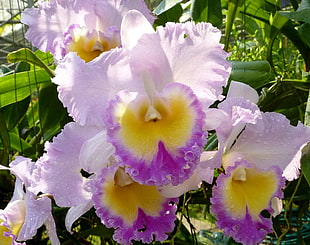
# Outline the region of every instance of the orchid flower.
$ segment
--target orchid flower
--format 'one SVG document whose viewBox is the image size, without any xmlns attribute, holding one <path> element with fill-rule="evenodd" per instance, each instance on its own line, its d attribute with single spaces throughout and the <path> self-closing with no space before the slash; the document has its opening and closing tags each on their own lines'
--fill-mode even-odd
<svg viewBox="0 0 310 245">
<path fill-rule="evenodd" d="M 88 126 L 81 126 L 73 122 L 66 125 L 62 132 L 50 143 L 45 145 L 46 153 L 37 162 L 36 170 L 34 174 L 36 180 L 33 190 L 37 192 L 42 192 L 53 196 L 57 205 L 70 208 L 65 219 L 67 231 L 71 231 L 72 223 L 94 206 L 98 215 L 106 226 L 116 228 L 114 239 L 122 244 L 130 244 L 130 240 L 141 240 L 145 242 L 151 242 L 153 238 L 162 241 L 167 238 L 167 233 L 172 232 L 174 225 L 177 197 L 167 198 L 160 194 L 156 186 L 144 185 L 135 182 L 118 163 L 114 155 L 114 147 L 106 141 L 107 137 L 105 129 Z M 90 177 L 81 175 L 81 169 Z"/>
<path fill-rule="evenodd" d="M 231 68 L 231 64 L 225 59 L 230 55 L 223 50 L 223 45 L 219 43 L 221 36 L 221 32 L 209 23 L 200 23 L 196 24 L 190 21 L 183 23 L 166 23 L 165 27 L 158 26 L 155 31 L 151 29 L 150 25 L 146 18 L 139 12 L 135 10 L 131 10 L 125 14 L 121 27 L 121 37 L 123 41 L 123 48 L 128 50 L 132 72 L 136 82 L 138 82 L 140 89 L 144 89 L 141 85 L 145 83 L 145 73 L 152 80 L 157 91 L 161 91 L 167 84 L 172 82 L 184 84 L 191 88 L 202 103 L 204 110 L 217 100 L 223 99 L 222 93 L 222 89 L 226 84 L 228 80 Z M 135 87 L 135 92 L 139 89 Z"/>
<path fill-rule="evenodd" d="M 51 0 L 49 1 L 41 1 L 37 2 L 37 7 L 28 8 L 22 14 L 21 21 L 29 27 L 25 36 L 34 46 L 45 52 L 50 51 L 57 60 L 61 60 L 68 52 L 76 52 L 81 58 L 87 62 L 95 58 L 105 51 L 121 46 L 120 33 L 120 26 L 123 15 L 130 9 L 136 9 L 145 14 L 150 22 L 154 22 L 154 18 L 142 0 Z"/>
<path fill-rule="evenodd" d="M 113 236 L 114 240 L 121 244 L 132 244 L 132 240 L 141 241 L 144 243 L 150 243 L 153 241 L 163 241 L 167 239 L 168 233 L 173 232 L 177 200 L 176 195 L 172 198 L 167 198 L 162 195 L 156 186 L 140 184 L 134 181 L 129 174 L 125 172 L 124 168 L 117 166 L 112 166 L 107 168 L 103 168 L 101 172 L 93 183 L 94 188 L 93 197 L 94 206 L 98 216 L 107 227 L 116 229 Z"/>
<path fill-rule="evenodd" d="M 209 24 L 201 23 L 196 25 L 192 22 L 181 24 L 170 23 L 164 28 L 158 28 L 154 31 L 149 21 L 139 12 L 135 10 L 127 11 L 123 19 L 121 26 L 122 49 L 115 49 L 107 54 L 103 54 L 97 59 L 87 63 L 80 60 L 73 54 L 67 56 L 62 64 L 57 67 L 56 76 L 52 81 L 58 85 L 59 96 L 73 118 L 81 125 L 98 125 L 107 128 L 108 139 L 116 149 L 116 154 L 120 159 L 121 166 L 129 166 L 125 169 L 138 183 L 154 185 L 179 184 L 190 176 L 198 163 L 203 146 L 206 142 L 204 131 L 204 110 L 218 99 L 221 99 L 222 88 L 228 80 L 230 65 L 226 60 L 227 54 L 219 43 L 220 31 Z M 181 64 L 181 60 L 191 60 L 195 62 L 185 67 Z M 202 58 L 196 63 L 197 57 Z"/>
<path fill-rule="evenodd" d="M 55 71 L 56 75 L 52 81 L 58 85 L 59 98 L 67 108 L 71 116 L 81 125 L 88 124 L 102 125 L 105 117 L 103 112 L 113 97 L 121 90 L 127 90 L 131 92 L 145 93 L 145 87 L 149 87 L 150 82 L 156 91 L 161 92 L 168 83 L 179 83 L 189 86 L 201 102 L 204 110 L 216 101 L 222 99 L 222 87 L 226 85 L 232 65 L 226 60 L 228 56 L 219 42 L 221 35 L 220 31 L 208 23 L 200 23 L 196 25 L 192 21 L 183 24 L 167 23 L 166 27 L 158 27 L 155 32 L 149 20 L 136 10 L 130 10 L 125 15 L 121 24 L 121 31 L 122 49 L 114 49 L 87 63 L 83 62 L 74 53 L 65 58 Z M 186 59 L 187 65 L 183 65 Z"/>
<path fill-rule="evenodd" d="M 227 236 L 232 236 L 235 240 L 244 244 L 256 244 L 263 240 L 266 234 L 271 232 L 271 220 L 262 216 L 261 212 L 266 209 L 270 214 L 277 215 L 279 201 L 283 196 L 282 188 L 286 185 L 284 171 L 289 166 L 291 170 L 295 168 L 290 162 L 296 162 L 296 155 L 300 149 L 310 138 L 310 129 L 299 124 L 295 127 L 281 114 L 272 112 L 268 113 L 259 112 L 255 104 L 250 101 L 230 95 L 227 99 L 219 105 L 222 120 L 215 129 L 219 140 L 219 151 L 213 158 L 203 163 L 224 168 L 225 172 L 218 177 L 217 184 L 213 189 L 213 196 L 211 200 L 213 213 L 218 217 L 217 225 L 223 230 Z M 232 86 L 241 86 L 244 90 L 246 86 L 236 83 Z M 254 90 L 248 87 L 248 92 L 253 94 Z"/>
<path fill-rule="evenodd" d="M 5 209 L 0 211 L 0 226 L 1 234 L 0 238 L 1 244 L 7 245 L 12 244 L 22 244 L 15 241 L 22 241 L 30 239 L 36 234 L 38 228 L 40 228 L 43 224 L 45 225 L 52 245 L 56 245 L 60 244 L 56 232 L 55 223 L 51 211 L 51 200 L 46 196 L 37 196 L 29 189 L 33 184 L 32 172 L 33 172 L 35 164 L 29 159 L 22 157 L 17 157 L 14 161 L 10 163 L 10 168 L 2 167 L 0 168 L 9 170 L 16 176 L 15 189 L 12 198 Z M 26 193 L 24 190 L 25 187 Z"/>
</svg>

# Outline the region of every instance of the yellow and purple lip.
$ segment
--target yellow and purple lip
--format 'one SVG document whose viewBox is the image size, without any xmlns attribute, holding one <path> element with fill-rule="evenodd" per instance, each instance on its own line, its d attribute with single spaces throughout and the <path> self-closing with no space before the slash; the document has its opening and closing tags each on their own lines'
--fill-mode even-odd
<svg viewBox="0 0 310 245">
<path fill-rule="evenodd" d="M 97 215 L 107 227 L 116 228 L 113 238 L 121 244 L 131 244 L 132 239 L 146 243 L 150 243 L 154 240 L 163 241 L 167 239 L 169 233 L 173 231 L 175 217 L 177 198 L 166 198 L 161 195 L 156 186 L 143 185 L 136 182 L 127 174 L 123 168 L 115 167 L 103 168 L 93 185 L 94 187 L 93 200 Z"/>
<path fill-rule="evenodd" d="M 0 218 L 0 244 L 5 245 L 12 245 L 14 240 L 16 237 L 12 232 L 7 224 L 8 223 L 4 221 L 6 220 Z"/>
<path fill-rule="evenodd" d="M 282 198 L 283 194 L 282 189 L 285 184 L 281 169 L 277 166 L 273 166 L 266 171 L 253 167 L 246 160 L 237 161 L 234 166 L 230 166 L 226 169 L 226 173 L 219 176 L 217 180 L 217 184 L 213 189 L 213 196 L 211 199 L 213 213 L 217 216 L 218 221 L 217 224 L 220 229 L 224 229 L 225 234 L 232 237 L 238 242 L 246 244 L 256 244 L 263 240 L 267 233 L 271 232 L 272 223 L 270 219 L 262 217 L 261 213 L 264 209 L 271 213 L 273 212 L 271 200 L 275 197 Z"/>
<path fill-rule="evenodd" d="M 94 30 L 90 33 L 86 27 L 81 27 L 78 25 L 71 25 L 65 35 L 65 43 L 67 52 L 76 52 L 78 56 L 86 62 L 89 62 L 99 56 L 102 52 L 107 51 L 113 48 L 120 46 L 120 34 L 118 30 L 111 28 L 107 30 L 107 33 L 102 33 L 98 31 Z"/>
<path fill-rule="evenodd" d="M 126 96 L 120 95 L 110 104 L 108 110 L 109 118 L 107 119 L 108 129 L 108 134 L 110 141 L 116 148 L 116 154 L 120 159 L 121 164 L 126 165 L 130 174 L 137 182 L 149 185 L 163 185 L 171 183 L 177 185 L 189 177 L 192 173 L 199 161 L 203 146 L 205 143 L 205 134 L 203 130 L 203 126 L 205 114 L 202 110 L 201 104 L 190 88 L 185 85 L 176 83 L 170 83 L 164 88 L 162 92 L 153 97 L 151 102 L 147 95 L 139 95 L 129 99 L 123 98 Z"/>
</svg>

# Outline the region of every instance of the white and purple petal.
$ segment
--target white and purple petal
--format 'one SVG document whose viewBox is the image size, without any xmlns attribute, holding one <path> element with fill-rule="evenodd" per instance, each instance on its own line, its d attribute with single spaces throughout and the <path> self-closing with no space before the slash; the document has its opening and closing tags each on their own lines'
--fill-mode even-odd
<svg viewBox="0 0 310 245">
<path fill-rule="evenodd" d="M 205 167 L 218 168 L 221 166 L 223 153 L 230 150 L 230 149 L 235 142 L 238 136 L 244 129 L 247 124 L 255 124 L 258 120 L 262 118 L 262 113 L 259 109 L 257 105 L 246 99 L 232 96 L 219 104 L 218 109 L 211 108 L 206 111 L 206 121 L 207 129 L 215 129 L 217 138 L 219 143 L 218 150 L 214 157 L 210 159 L 203 162 L 202 165 Z"/>
<path fill-rule="evenodd" d="M 22 241 L 27 240 L 32 238 L 36 235 L 37 231 L 37 229 L 41 227 L 51 215 L 52 218 L 51 209 L 51 200 L 47 196 L 43 197 L 38 197 L 32 193 L 33 192 L 27 191 L 25 197 L 25 202 L 26 214 L 24 222 L 22 227 L 18 235 L 17 239 Z M 58 244 L 60 244 L 59 241 Z"/>
<path fill-rule="evenodd" d="M 59 63 L 55 71 L 56 75 L 52 80 L 55 84 L 59 85 L 57 89 L 59 94 L 59 97 L 73 119 L 81 125 L 95 125 L 104 126 L 105 111 L 109 100 L 118 92 L 123 89 L 128 89 L 132 81 L 131 74 L 126 55 L 122 50 L 115 49 L 110 52 L 103 53 L 98 60 L 86 63 L 75 54 L 73 53 L 68 54 L 63 60 L 63 62 Z"/>
<path fill-rule="evenodd" d="M 192 88 L 194 92 L 203 103 L 204 108 L 206 108 L 222 97 L 222 87 L 226 85 L 229 75 L 231 67 L 230 63 L 226 59 L 229 55 L 222 49 L 223 47 L 219 42 L 221 35 L 220 31 L 208 23 L 200 23 L 196 25 L 192 22 L 181 23 L 167 23 L 165 27 L 157 27 L 156 33 L 144 34 L 137 43 L 130 53 L 131 65 L 133 70 L 137 77 L 144 71 L 148 71 L 155 85 L 157 91 L 161 91 L 167 83 L 173 82 L 182 83 Z M 187 66 L 183 65 L 186 60 Z"/>
<path fill-rule="evenodd" d="M 79 218 L 93 207 L 93 203 L 91 199 L 89 202 L 83 203 L 77 206 L 73 207 L 72 207 L 69 209 L 65 219 L 65 226 L 67 230 L 67 231 L 72 232 L 71 229 L 73 223 Z"/>
<path fill-rule="evenodd" d="M 300 152 L 302 146 L 310 140 L 310 128 L 304 126 L 300 123 L 296 126 L 292 126 L 287 118 L 281 114 L 273 112 L 262 113 L 262 120 L 257 120 L 256 124 L 248 124 L 231 149 L 231 151 L 241 153 L 243 157 L 253 164 L 262 169 L 268 169 L 270 166 L 275 165 L 279 166 L 282 171 L 293 161 L 293 162 L 290 166 L 293 173 L 300 167 L 296 166 L 300 161 L 301 154 L 297 154 Z M 299 175 L 295 174 L 295 178 Z"/>
<path fill-rule="evenodd" d="M 35 183 L 35 181 L 32 174 L 35 168 L 35 163 L 30 159 L 22 157 L 17 157 L 14 161 L 10 163 L 10 170 L 16 177 L 15 187 L 12 199 L 10 201 L 7 206 L 3 211 L 3 215 L 5 215 L 7 224 L 12 234 L 13 239 L 17 238 L 18 241 L 22 241 L 32 239 L 36 234 L 38 229 L 44 224 L 46 225 L 47 231 L 50 236 L 50 238 L 52 245 L 59 245 L 60 243 L 56 231 L 55 225 L 48 227 L 48 224 L 54 223 L 54 220 L 51 211 L 51 200 L 46 196 L 37 196 L 31 191 L 32 187 Z"/>
<path fill-rule="evenodd" d="M 235 97 L 239 97 L 249 101 L 255 104 L 257 104 L 258 100 L 259 100 L 259 96 L 256 90 L 248 85 L 247 84 L 235 81 L 231 81 L 230 83 L 228 92 L 226 97 L 228 98 Z"/>
<path fill-rule="evenodd" d="M 26 33 L 26 38 L 36 47 L 45 52 L 50 51 L 54 56 L 58 60 L 62 59 L 68 51 L 68 47 L 66 45 L 68 31 L 72 25 L 84 27 L 91 33 L 95 30 L 102 33 L 109 33 L 111 28 L 119 32 L 122 18 L 129 9 L 136 9 L 142 12 L 152 24 L 154 20 L 154 17 L 147 8 L 145 3 L 141 0 L 130 1 L 124 0 L 108 0 L 104 1 L 98 0 L 52 0 L 48 1 L 41 1 L 37 2 L 37 7 L 27 8 L 22 14 L 21 21 L 29 27 Z M 100 42 L 100 37 L 97 41 Z"/>
<path fill-rule="evenodd" d="M 61 0 L 52 0 L 48 1 L 39 1 L 37 4 L 37 8 L 32 7 L 27 9 L 22 13 L 21 21 L 29 27 L 26 33 L 26 38 L 36 47 L 45 52 L 49 51 L 58 59 L 62 58 L 65 54 L 65 48 L 63 44 L 64 40 L 64 34 L 69 26 L 73 24 L 83 25 L 84 27 L 88 17 L 95 16 L 95 7 L 94 5 L 95 1 L 91 0 L 76 0 L 78 1 L 71 0 L 67 1 Z M 91 30 L 95 27 L 96 21 L 93 21 L 93 24 L 88 28 Z M 90 20 L 87 24 L 91 24 Z"/>
<path fill-rule="evenodd" d="M 103 130 L 102 128 L 94 127 L 83 127 L 75 123 L 68 123 L 60 134 L 54 138 L 52 143 L 46 143 L 45 148 L 47 152 L 37 161 L 37 167 L 34 172 L 34 176 L 36 179 L 36 185 L 32 188 L 35 193 L 41 192 L 53 195 L 54 198 L 57 204 L 62 207 L 69 207 L 76 206 L 82 203 L 88 202 L 91 198 L 91 194 L 87 189 L 87 185 L 88 179 L 82 175 L 81 171 L 82 167 L 79 161 L 81 147 L 85 142 Z"/>
</svg>

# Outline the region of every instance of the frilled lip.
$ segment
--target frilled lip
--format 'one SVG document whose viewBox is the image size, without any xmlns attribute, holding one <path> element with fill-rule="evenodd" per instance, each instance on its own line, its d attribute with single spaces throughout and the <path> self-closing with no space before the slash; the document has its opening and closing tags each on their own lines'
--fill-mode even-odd
<svg viewBox="0 0 310 245">
<path fill-rule="evenodd" d="M 144 122 L 144 113 L 142 117 L 139 113 L 144 105 L 139 103 L 140 97 L 134 97 L 126 101 L 121 93 L 111 102 L 107 112 L 107 123 L 109 141 L 115 146 L 115 154 L 119 157 L 121 165 L 128 167 L 126 171 L 139 183 L 151 185 L 165 185 L 171 183 L 174 185 L 181 183 L 189 177 L 199 162 L 201 153 L 206 140 L 203 128 L 205 114 L 202 110 L 201 104 L 190 88 L 185 85 L 176 83 L 170 83 L 157 96 L 163 99 L 165 103 L 157 107 L 161 110 L 164 106 L 163 118 L 156 122 Z M 129 120 L 126 119 L 127 114 L 130 114 Z"/>
<path fill-rule="evenodd" d="M 117 191 L 121 187 L 117 187 L 113 190 L 115 184 L 115 175 L 119 167 L 110 167 L 104 168 L 93 183 L 94 190 L 93 195 L 93 200 L 97 215 L 107 227 L 116 229 L 113 238 L 121 244 L 131 244 L 132 240 L 143 241 L 141 242 L 149 243 L 154 240 L 163 241 L 167 238 L 167 234 L 173 231 L 175 217 L 177 198 L 167 198 L 160 196 L 158 197 L 162 200 L 160 205 L 156 208 L 155 208 L 158 212 L 152 215 L 148 214 L 150 210 L 145 210 L 138 205 L 136 210 L 134 210 L 136 217 L 128 220 L 128 213 L 130 213 L 130 209 L 126 212 L 119 211 L 116 207 L 123 206 L 126 210 L 131 204 L 127 202 L 133 199 L 142 193 L 124 193 L 125 189 L 122 190 L 123 194 L 128 197 L 126 202 L 123 202 L 124 197 L 120 195 Z M 139 199 L 147 206 L 153 205 L 153 199 L 150 199 L 146 196 L 142 196 L 137 199 Z M 150 188 L 150 186 L 143 186 L 137 183 L 134 183 L 142 188 Z M 108 202 L 113 199 L 114 205 Z M 112 192 L 116 191 L 111 194 L 111 185 L 112 187 Z M 124 188 L 132 188 L 128 186 Z"/>
<path fill-rule="evenodd" d="M 249 163 L 243 160 L 226 169 L 226 174 L 221 174 L 217 180 L 217 184 L 213 189 L 213 196 L 211 199 L 213 213 L 217 216 L 217 224 L 220 229 L 224 229 L 225 234 L 232 237 L 237 241 L 246 244 L 256 244 L 263 240 L 267 233 L 271 232 L 272 228 L 272 223 L 269 218 L 265 218 L 260 214 L 264 209 L 273 214 L 271 199 L 275 197 L 282 198 L 283 196 L 282 188 L 284 188 L 285 184 L 281 169 L 277 166 L 273 166 L 266 170 L 254 169 Z M 239 178 L 234 175 L 241 169 L 245 169 L 248 178 L 242 184 L 232 178 Z M 256 187 L 260 185 L 260 189 Z"/>
</svg>

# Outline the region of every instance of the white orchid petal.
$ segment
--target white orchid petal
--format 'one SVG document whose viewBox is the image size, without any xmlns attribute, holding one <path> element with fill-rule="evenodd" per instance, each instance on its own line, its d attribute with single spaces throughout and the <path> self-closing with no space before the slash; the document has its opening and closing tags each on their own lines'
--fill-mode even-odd
<svg viewBox="0 0 310 245">
<path fill-rule="evenodd" d="M 84 203 L 80 205 L 73 207 L 70 208 L 67 214 L 65 219 L 65 223 L 66 229 L 70 232 L 71 232 L 71 228 L 73 223 L 84 214 L 93 207 L 93 202 L 91 201 L 88 202 Z"/>
<path fill-rule="evenodd" d="M 229 87 L 228 93 L 227 95 L 228 99 L 230 97 L 241 97 L 252 102 L 256 104 L 258 101 L 259 97 L 255 89 L 244 83 L 233 81 L 232 81 Z"/>
<path fill-rule="evenodd" d="M 121 26 L 121 34 L 122 44 L 123 48 L 130 49 L 131 49 L 135 46 L 142 35 L 146 33 L 153 33 L 155 32 L 151 24 L 145 17 L 145 16 L 138 11 L 136 10 L 131 10 L 126 13 L 124 17 Z"/>
</svg>

